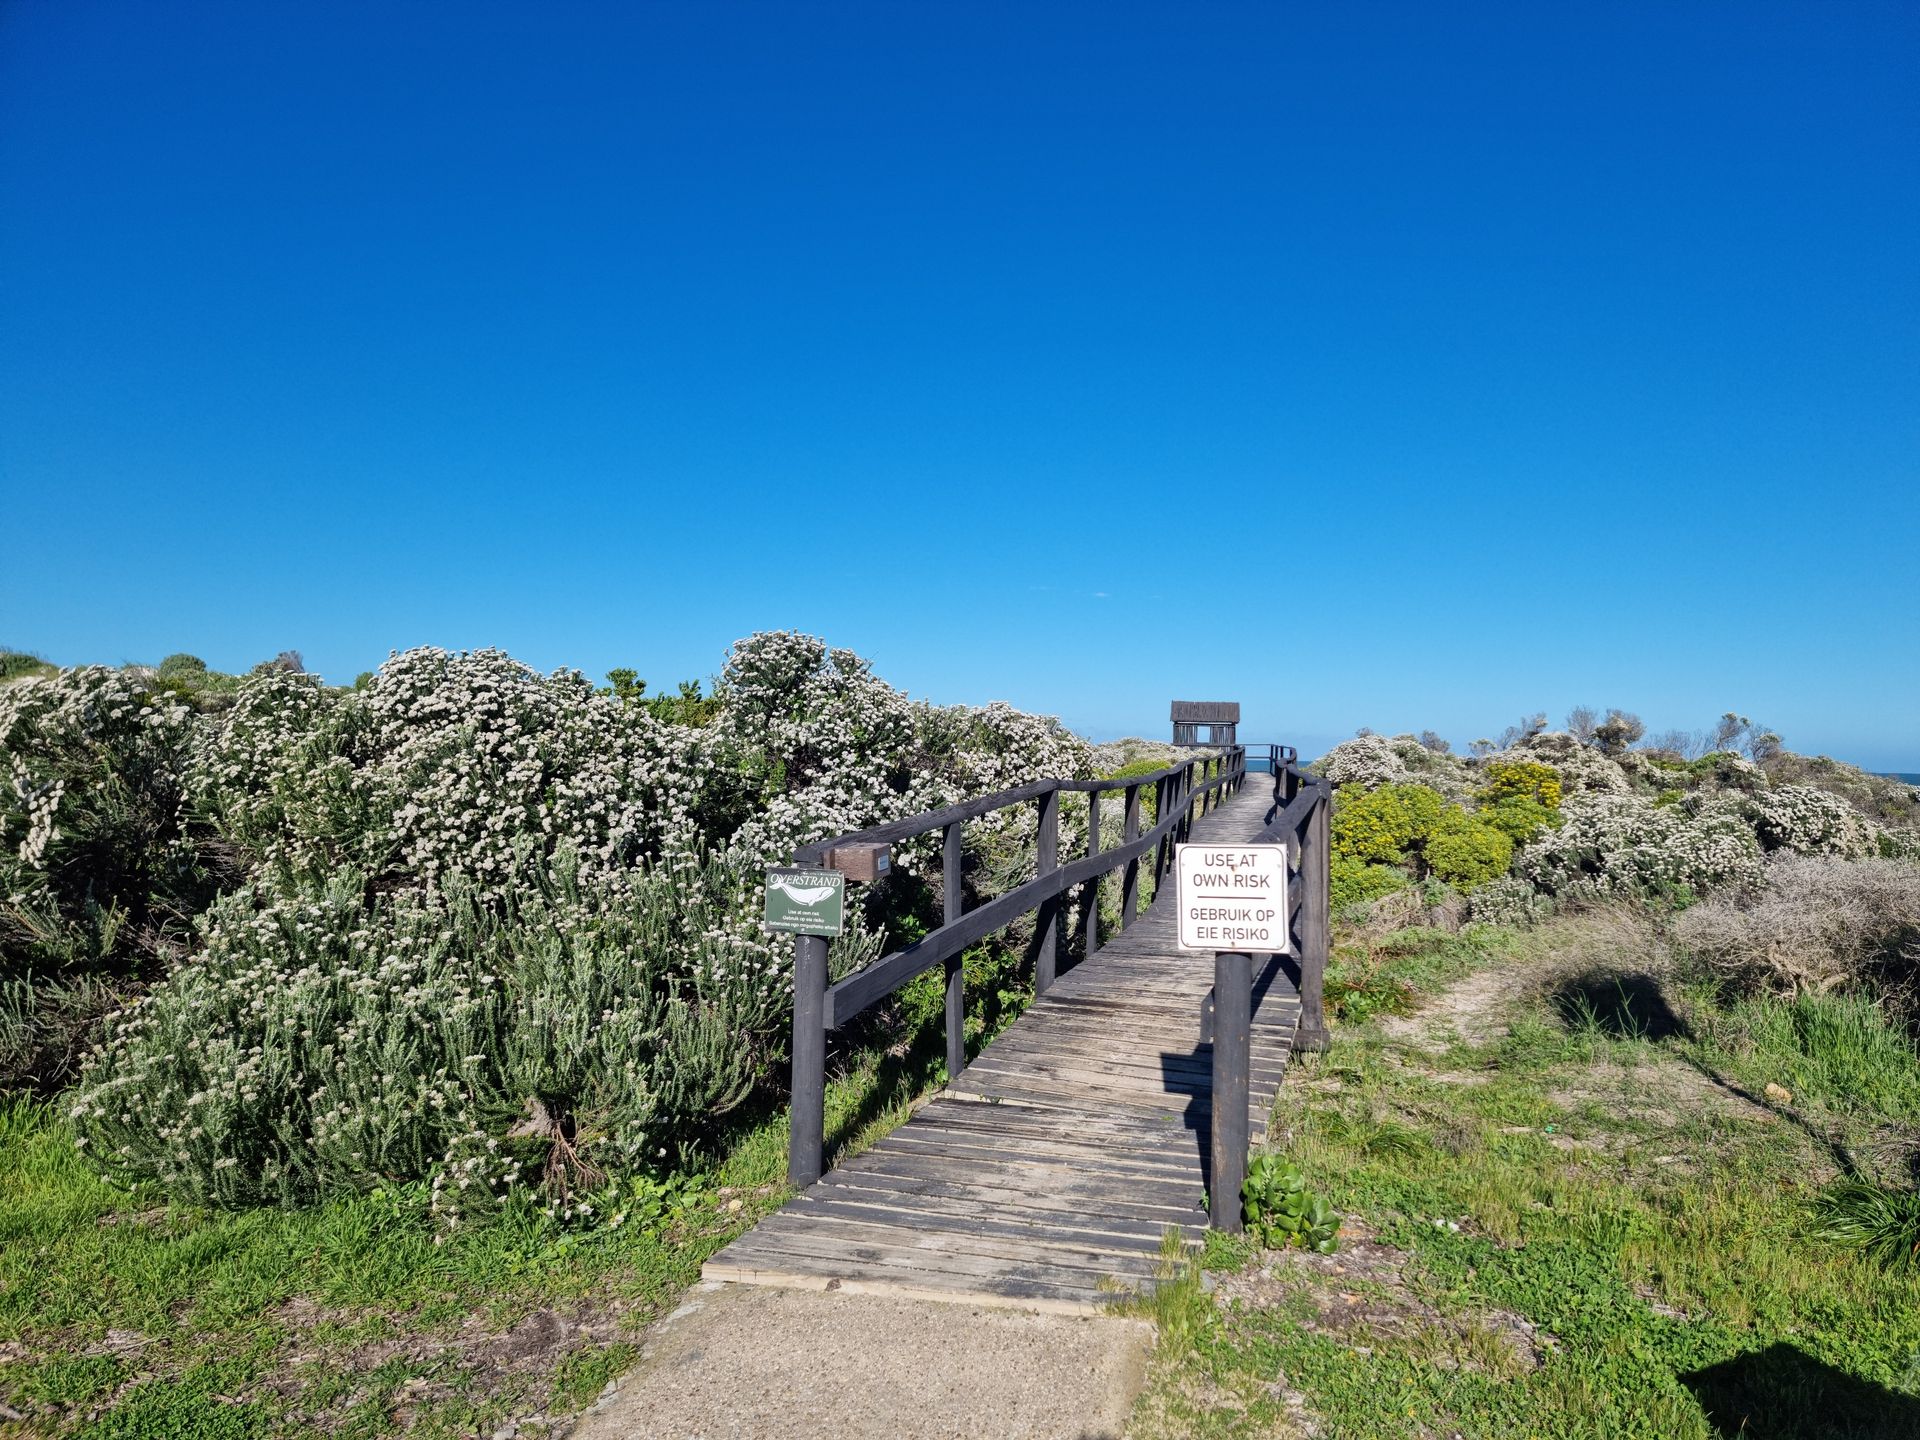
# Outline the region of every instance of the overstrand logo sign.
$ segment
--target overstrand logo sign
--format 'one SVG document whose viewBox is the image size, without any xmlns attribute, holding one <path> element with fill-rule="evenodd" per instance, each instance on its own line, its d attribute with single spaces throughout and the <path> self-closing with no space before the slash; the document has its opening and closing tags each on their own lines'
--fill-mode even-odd
<svg viewBox="0 0 1920 1440">
<path fill-rule="evenodd" d="M 819 869 L 776 868 L 768 870 L 763 923 L 767 929 L 777 932 L 831 937 L 840 935 L 844 927 L 844 898 L 845 876 L 838 871 Z"/>
</svg>

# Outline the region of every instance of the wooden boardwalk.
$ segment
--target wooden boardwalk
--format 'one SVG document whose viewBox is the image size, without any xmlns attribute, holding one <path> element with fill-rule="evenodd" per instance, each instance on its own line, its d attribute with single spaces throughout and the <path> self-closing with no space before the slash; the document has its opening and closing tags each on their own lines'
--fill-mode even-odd
<svg viewBox="0 0 1920 1440">
<path fill-rule="evenodd" d="M 1153 1277 L 1167 1226 L 1197 1242 L 1205 1227 L 1212 1053 L 1201 1026 L 1214 972 L 1213 957 L 1176 949 L 1170 881 L 1165 896 L 1090 958 L 1065 974 L 942 1092 L 874 1148 L 843 1162 L 705 1264 L 705 1278 L 769 1285 L 886 1293 L 1073 1313 L 1094 1311 Z M 1251 1058 L 1252 1140 L 1260 1141 L 1292 1047 L 1301 1012 L 1292 968 L 1275 959 L 1255 968 Z M 1269 786 L 1253 782 L 1192 825 L 1192 841 L 1247 840 L 1259 832 L 1272 799 Z"/>
</svg>

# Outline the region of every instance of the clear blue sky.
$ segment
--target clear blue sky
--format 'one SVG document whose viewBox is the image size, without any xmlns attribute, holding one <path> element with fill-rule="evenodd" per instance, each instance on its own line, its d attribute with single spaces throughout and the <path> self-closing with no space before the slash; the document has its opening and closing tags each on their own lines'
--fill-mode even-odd
<svg viewBox="0 0 1920 1440">
<path fill-rule="evenodd" d="M 1162 731 L 1170 697 L 1242 699 L 1252 733 L 1317 747 L 1362 725 L 1475 738 L 1530 710 L 1622 703 L 1661 729 L 1740 708 L 1809 748 L 1883 768 L 1920 769 L 1920 15 L 1914 4 L 1713 5 L 224 4 L 0 0 L 0 641 L 71 663 L 192 652 L 232 669 L 292 646 L 337 681 L 410 644 L 501 645 L 539 667 L 632 665 L 656 685 L 713 673 L 732 638 L 798 626 L 868 655 L 889 680 L 940 701 L 1008 699 L 1100 735 Z"/>
</svg>

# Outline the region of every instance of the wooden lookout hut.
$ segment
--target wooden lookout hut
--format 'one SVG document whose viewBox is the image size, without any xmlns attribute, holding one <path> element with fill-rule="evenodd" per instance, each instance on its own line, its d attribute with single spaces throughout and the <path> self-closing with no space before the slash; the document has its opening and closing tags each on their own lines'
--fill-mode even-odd
<svg viewBox="0 0 1920 1440">
<path fill-rule="evenodd" d="M 1177 700 L 1172 702 L 1171 711 L 1174 744 L 1228 746 L 1236 744 L 1236 729 L 1241 715 L 1239 702 L 1206 702 Z"/>
</svg>

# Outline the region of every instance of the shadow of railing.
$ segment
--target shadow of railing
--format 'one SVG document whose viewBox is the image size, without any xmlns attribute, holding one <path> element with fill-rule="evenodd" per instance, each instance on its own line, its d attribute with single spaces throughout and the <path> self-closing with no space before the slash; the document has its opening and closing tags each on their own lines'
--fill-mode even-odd
<svg viewBox="0 0 1920 1440">
<path fill-rule="evenodd" d="M 1888 1440 L 1894 1437 L 1920 1437 L 1920 1398 L 1848 1374 L 1783 1341 L 1680 1377 L 1699 1402 L 1716 1433 L 1727 1440 Z"/>
</svg>

